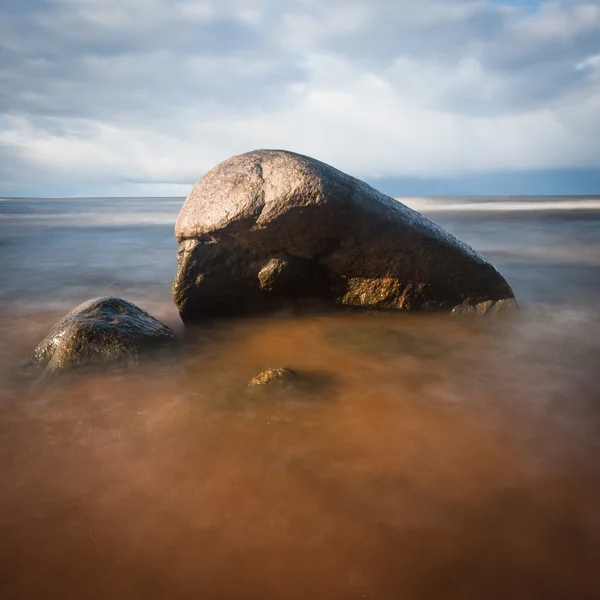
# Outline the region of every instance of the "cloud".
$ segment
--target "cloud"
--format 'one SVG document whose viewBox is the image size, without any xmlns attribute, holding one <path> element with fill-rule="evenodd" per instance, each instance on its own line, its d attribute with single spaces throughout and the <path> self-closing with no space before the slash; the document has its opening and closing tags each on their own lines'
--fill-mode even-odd
<svg viewBox="0 0 600 600">
<path fill-rule="evenodd" d="M 586 58 L 580 62 L 575 65 L 578 70 L 587 69 L 591 69 L 591 70 L 600 68 L 600 54 L 595 54 L 597 55 L 590 56 Z"/>
<path fill-rule="evenodd" d="M 597 32 L 600 27 L 600 8 L 597 4 L 587 3 L 576 4 L 568 10 L 559 2 L 549 2 L 542 5 L 539 11 L 515 24 L 515 29 L 521 32 L 525 37 L 540 40 L 547 40 L 553 43 L 558 42 L 570 42 L 583 35 Z"/>
<path fill-rule="evenodd" d="M 85 194 L 88 187 L 110 190 L 189 185 L 206 170 L 230 155 L 260 147 L 282 147 L 312 155 L 361 177 L 454 177 L 475 173 L 574 168 L 600 168 L 600 84 L 597 59 L 600 54 L 600 7 L 595 4 L 570 1 L 517 6 L 480 0 L 396 0 L 329 0 L 212 0 L 200 1 L 134 0 L 34 0 L 28 4 L 5 0 L 0 15 L 0 187 L 22 193 L 58 189 Z"/>
</svg>

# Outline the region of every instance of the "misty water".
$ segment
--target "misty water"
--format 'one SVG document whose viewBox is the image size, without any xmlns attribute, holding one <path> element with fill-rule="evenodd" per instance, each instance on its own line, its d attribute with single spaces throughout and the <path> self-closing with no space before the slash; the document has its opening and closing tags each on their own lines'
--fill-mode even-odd
<svg viewBox="0 0 600 600">
<path fill-rule="evenodd" d="M 408 203 L 478 250 L 499 268 L 512 286 L 523 311 L 516 316 L 495 319 L 363 311 L 278 315 L 213 322 L 184 330 L 170 296 L 177 248 L 172 229 L 183 199 L 154 199 L 0 200 L 0 597 L 10 599 L 51 598 L 286 598 L 359 599 L 600 598 L 600 374 L 600 203 L 598 198 L 549 198 L 405 199 Z M 41 386 L 17 378 L 15 370 L 59 318 L 83 300 L 111 294 L 131 300 L 173 328 L 183 341 L 175 354 L 130 372 L 92 373 Z M 319 389 L 276 397 L 249 395 L 245 386 L 254 375 L 267 367 L 287 367 L 319 378 Z"/>
</svg>

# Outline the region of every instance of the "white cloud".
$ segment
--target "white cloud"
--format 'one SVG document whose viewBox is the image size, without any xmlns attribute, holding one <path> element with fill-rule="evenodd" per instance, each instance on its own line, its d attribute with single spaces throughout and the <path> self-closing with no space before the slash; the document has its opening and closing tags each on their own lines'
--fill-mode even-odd
<svg viewBox="0 0 600 600">
<path fill-rule="evenodd" d="M 591 100 L 502 116 L 474 117 L 429 108 L 414 95 L 405 94 L 387 81 L 330 59 L 316 60 L 309 82 L 285 105 L 267 112 L 248 115 L 227 113 L 204 118 L 201 103 L 196 111 L 179 113 L 170 122 L 126 127 L 87 122 L 71 123 L 74 128 L 67 134 L 42 134 L 27 122 L 14 122 L 12 132 L 3 134 L 0 139 L 17 147 L 28 162 L 47 165 L 64 172 L 154 181 L 190 181 L 228 155 L 259 147 L 285 147 L 313 155 L 365 178 L 374 175 L 447 175 L 503 169 L 520 170 L 587 165 L 599 166 L 596 140 L 600 139 L 600 123 L 590 120 L 600 103 L 600 93 Z"/>
<path fill-rule="evenodd" d="M 595 54 L 597 55 L 590 56 L 576 64 L 576 69 L 581 70 L 587 69 L 591 69 L 591 70 L 600 68 L 600 54 Z"/>
<path fill-rule="evenodd" d="M 567 6 L 560 2 L 548 2 L 543 4 L 538 12 L 531 16 L 515 23 L 515 29 L 522 32 L 525 36 L 556 41 L 570 41 L 582 34 L 600 30 L 600 6 L 595 3 L 578 3 L 572 6 Z"/>
<path fill-rule="evenodd" d="M 214 15 L 214 10 L 211 4 L 207 2 L 188 1 L 178 3 L 174 6 L 174 10 L 179 12 L 179 13 L 183 18 L 203 21 L 211 19 Z"/>
<path fill-rule="evenodd" d="M 600 80 L 588 74 L 599 65 L 600 7 L 590 4 L 552 2 L 530 11 L 478 1 L 331 1 L 327 3 L 299 0 L 282 2 L 237 0 L 168 2 L 164 0 L 61 0 L 52 12 L 24 14 L 19 17 L 47 37 L 48 43 L 19 49 L 11 36 L 15 65 L 0 65 L 0 82 L 12 91 L 1 97 L 0 150 L 21 168 L 54 182 L 69 179 L 80 185 L 102 182 L 106 189 L 138 185 L 165 190 L 187 185 L 225 157 L 260 147 L 286 148 L 312 155 L 361 177 L 388 176 L 440 177 L 491 171 L 600 166 Z"/>
</svg>

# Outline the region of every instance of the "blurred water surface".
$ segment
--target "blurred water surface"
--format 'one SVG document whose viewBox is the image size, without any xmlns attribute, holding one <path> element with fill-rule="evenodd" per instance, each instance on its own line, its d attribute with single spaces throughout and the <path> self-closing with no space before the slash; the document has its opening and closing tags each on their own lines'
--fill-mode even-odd
<svg viewBox="0 0 600 600">
<path fill-rule="evenodd" d="M 491 260 L 510 282 L 524 311 L 512 319 L 459 319 L 448 316 L 361 312 L 296 316 L 285 314 L 207 324 L 184 332 L 169 295 L 177 256 L 173 227 L 182 199 L 149 198 L 0 200 L 0 597 L 4 598 L 449 598 L 600 598 L 600 404 L 598 364 L 600 353 L 600 212 L 597 198 L 538 198 L 405 199 Z M 14 370 L 61 316 L 82 300 L 109 294 L 132 300 L 175 328 L 185 340 L 181 351 L 162 363 L 144 366 L 135 372 L 86 375 L 39 388 L 14 377 Z M 262 398 L 246 393 L 248 379 L 264 368 L 281 366 L 318 376 L 328 383 L 314 393 Z"/>
</svg>

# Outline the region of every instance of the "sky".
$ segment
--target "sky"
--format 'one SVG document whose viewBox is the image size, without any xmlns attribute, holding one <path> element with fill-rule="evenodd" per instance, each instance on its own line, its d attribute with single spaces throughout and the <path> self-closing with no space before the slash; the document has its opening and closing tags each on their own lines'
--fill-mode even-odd
<svg viewBox="0 0 600 600">
<path fill-rule="evenodd" d="M 185 196 L 204 172 L 230 156 L 259 148 L 281 148 L 313 156 L 395 195 L 494 194 L 600 194 L 600 1 L 373 0 L 0 0 L 0 196 Z"/>
</svg>

